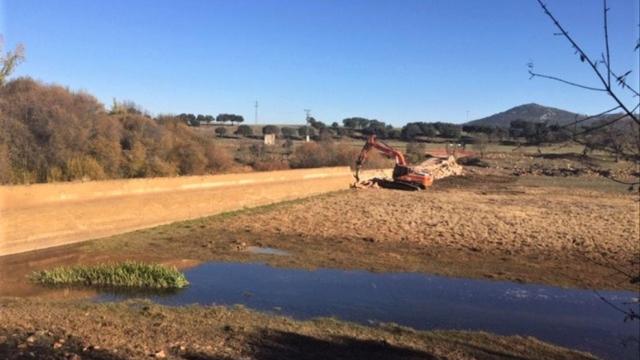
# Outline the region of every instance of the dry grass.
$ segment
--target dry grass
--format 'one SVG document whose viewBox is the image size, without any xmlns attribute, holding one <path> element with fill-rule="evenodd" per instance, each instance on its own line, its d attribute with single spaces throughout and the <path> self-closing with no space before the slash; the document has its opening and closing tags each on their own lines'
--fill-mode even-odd
<svg viewBox="0 0 640 360">
<path fill-rule="evenodd" d="M 483 359 L 595 359 L 591 355 L 554 346 L 529 337 L 491 335 L 483 332 L 419 331 L 390 324 L 376 327 L 367 327 L 331 319 L 318 319 L 310 321 L 296 321 L 288 318 L 260 313 L 243 308 L 209 307 L 198 306 L 173 308 L 137 301 L 112 304 L 94 304 L 86 302 L 59 302 L 36 300 L 0 300 L 0 316 L 3 320 L 0 330 L 0 339 L 5 339 L 0 348 L 0 358 L 18 358 L 31 352 L 38 358 L 72 358 L 74 354 L 93 359 L 147 359 L 151 357 L 198 359 L 299 359 L 303 360 L 330 359 Z"/>
</svg>

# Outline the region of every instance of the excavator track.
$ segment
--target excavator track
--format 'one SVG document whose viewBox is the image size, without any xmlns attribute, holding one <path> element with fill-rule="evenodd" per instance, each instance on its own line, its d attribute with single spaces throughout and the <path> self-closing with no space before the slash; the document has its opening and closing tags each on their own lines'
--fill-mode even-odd
<svg viewBox="0 0 640 360">
<path fill-rule="evenodd" d="M 415 184 L 399 181 L 398 181 L 379 180 L 381 181 L 378 181 L 378 185 L 383 188 L 400 190 L 407 191 L 420 191 L 424 189 L 420 186 Z"/>
</svg>

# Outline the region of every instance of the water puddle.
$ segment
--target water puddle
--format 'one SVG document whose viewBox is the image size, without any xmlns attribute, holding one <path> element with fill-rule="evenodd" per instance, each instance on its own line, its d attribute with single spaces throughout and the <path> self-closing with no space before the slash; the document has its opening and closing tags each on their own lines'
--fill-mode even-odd
<svg viewBox="0 0 640 360">
<path fill-rule="evenodd" d="M 290 253 L 286 251 L 270 247 L 249 246 L 247 249 L 248 252 L 255 254 L 273 255 L 280 256 L 286 256 L 290 255 Z"/>
<path fill-rule="evenodd" d="M 442 277 L 415 273 L 385 273 L 379 274 L 362 271 L 346 271 L 326 269 L 311 271 L 276 268 L 261 264 L 206 263 L 186 271 L 191 286 L 176 293 L 143 295 L 159 303 L 169 305 L 201 304 L 205 305 L 216 304 L 220 305 L 243 304 L 250 308 L 282 314 L 301 319 L 324 316 L 335 316 L 341 319 L 366 324 L 381 322 L 391 322 L 419 329 L 439 329 L 482 330 L 499 334 L 531 336 L 563 346 L 584 350 L 609 359 L 638 359 L 638 344 L 631 343 L 624 347 L 621 342 L 639 336 L 638 322 L 623 322 L 623 316 L 605 303 L 592 291 L 505 282 Z M 631 301 L 637 295 L 632 292 L 618 291 L 602 291 L 598 293 L 616 303 Z M 103 293 L 98 297 L 98 301 L 117 301 L 142 294 L 120 293 Z"/>
</svg>

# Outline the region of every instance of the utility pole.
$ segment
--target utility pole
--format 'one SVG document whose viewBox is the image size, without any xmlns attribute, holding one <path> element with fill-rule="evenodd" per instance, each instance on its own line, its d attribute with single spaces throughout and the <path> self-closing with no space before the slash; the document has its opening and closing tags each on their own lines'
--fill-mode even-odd
<svg viewBox="0 0 640 360">
<path fill-rule="evenodd" d="M 255 102 L 254 108 L 255 106 L 255 116 L 254 118 L 256 126 L 258 123 L 258 109 L 259 105 L 257 99 Z"/>
<path fill-rule="evenodd" d="M 304 109 L 304 110 L 306 114 L 306 116 L 305 120 L 307 124 L 309 122 L 311 109 Z"/>
<path fill-rule="evenodd" d="M 470 121 L 469 120 L 469 110 L 467 110 L 466 113 L 466 122 Z"/>
</svg>

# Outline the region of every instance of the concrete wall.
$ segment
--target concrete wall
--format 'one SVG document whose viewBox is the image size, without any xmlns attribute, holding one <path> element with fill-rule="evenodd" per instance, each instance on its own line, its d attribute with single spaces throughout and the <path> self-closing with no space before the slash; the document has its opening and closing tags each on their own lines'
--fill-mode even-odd
<svg viewBox="0 0 640 360">
<path fill-rule="evenodd" d="M 327 168 L 203 176 L 102 181 L 81 183 L 63 183 L 0 187 L 0 256 L 61 245 L 102 237 L 176 221 L 201 217 L 218 213 L 314 195 L 348 188 L 353 179 L 351 171 L 348 167 Z"/>
</svg>

